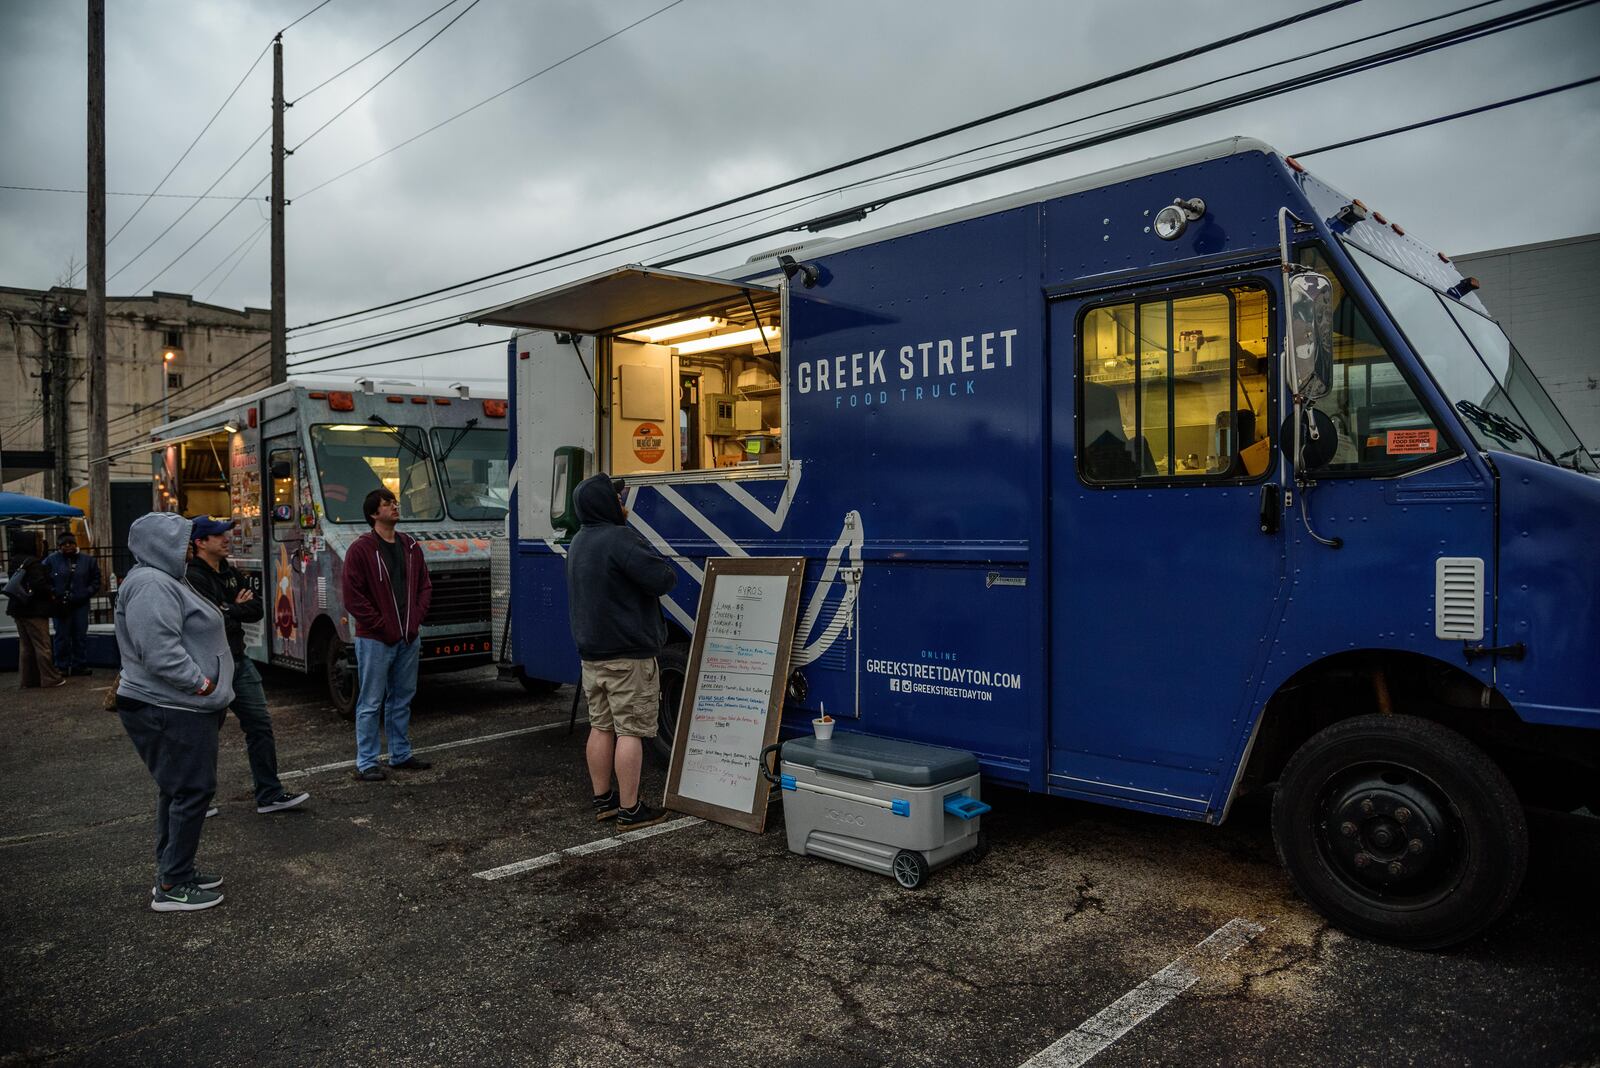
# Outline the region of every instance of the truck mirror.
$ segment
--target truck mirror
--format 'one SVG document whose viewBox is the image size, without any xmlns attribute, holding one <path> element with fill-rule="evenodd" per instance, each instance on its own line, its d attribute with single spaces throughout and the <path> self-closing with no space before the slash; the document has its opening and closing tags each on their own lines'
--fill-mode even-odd
<svg viewBox="0 0 1600 1068">
<path fill-rule="evenodd" d="M 554 453 L 551 483 L 550 512 L 551 524 L 564 540 L 575 534 L 580 525 L 575 509 L 574 494 L 576 487 L 585 477 L 585 457 L 583 448 L 575 446 L 563 446 L 556 449 Z"/>
<path fill-rule="evenodd" d="M 1297 473 L 1314 471 L 1327 465 L 1333 460 L 1338 444 L 1338 428 L 1329 415 L 1316 408 L 1307 407 L 1302 410 L 1299 439 L 1297 443 L 1295 414 L 1292 410 L 1284 421 L 1279 439 L 1293 463 L 1297 447 L 1300 456 Z"/>
<path fill-rule="evenodd" d="M 1300 272 L 1291 276 L 1288 283 L 1289 333 L 1286 348 L 1286 373 L 1292 394 L 1313 402 L 1328 393 L 1333 375 L 1332 284 L 1326 276 L 1315 272 Z"/>
</svg>

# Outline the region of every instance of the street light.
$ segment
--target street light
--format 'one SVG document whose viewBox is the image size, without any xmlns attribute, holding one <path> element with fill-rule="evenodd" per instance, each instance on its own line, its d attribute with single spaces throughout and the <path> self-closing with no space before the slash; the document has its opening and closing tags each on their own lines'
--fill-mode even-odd
<svg viewBox="0 0 1600 1068">
<path fill-rule="evenodd" d="M 176 350 L 169 348 L 163 352 L 163 364 L 161 381 L 162 387 L 162 419 L 163 425 L 169 421 L 168 404 L 168 385 L 169 373 L 168 368 L 171 362 L 175 360 L 178 354 Z"/>
</svg>

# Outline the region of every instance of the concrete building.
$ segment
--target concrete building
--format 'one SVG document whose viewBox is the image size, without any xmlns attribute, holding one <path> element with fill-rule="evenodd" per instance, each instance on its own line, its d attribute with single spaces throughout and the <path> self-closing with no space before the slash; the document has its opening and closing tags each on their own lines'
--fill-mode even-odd
<svg viewBox="0 0 1600 1068">
<path fill-rule="evenodd" d="M 186 295 L 157 292 L 142 297 L 112 297 L 107 300 L 108 432 L 112 455 L 147 437 L 149 431 L 163 421 L 163 405 L 173 418 L 198 410 L 224 398 L 268 384 L 270 356 L 270 312 L 252 307 L 243 311 L 201 303 Z M 88 409 L 87 338 L 84 289 L 36 290 L 0 287 L 0 484 L 8 490 L 66 500 L 72 489 L 87 482 Z M 150 479 L 150 466 L 146 454 L 125 454 L 113 460 L 112 478 Z"/>
<path fill-rule="evenodd" d="M 1542 382 L 1588 449 L 1600 451 L 1600 335 L 1589 328 L 1588 308 L 1600 286 L 1600 233 L 1560 240 L 1491 250 L 1453 257 L 1461 274 L 1478 278 L 1482 286 L 1479 295 Z"/>
</svg>

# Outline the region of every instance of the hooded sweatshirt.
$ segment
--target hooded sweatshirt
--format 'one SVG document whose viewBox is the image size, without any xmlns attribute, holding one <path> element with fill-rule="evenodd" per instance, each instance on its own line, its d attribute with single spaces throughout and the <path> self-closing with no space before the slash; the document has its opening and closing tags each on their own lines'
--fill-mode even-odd
<svg viewBox="0 0 1600 1068">
<path fill-rule="evenodd" d="M 380 546 L 380 536 L 373 530 L 357 538 L 346 552 L 341 575 L 341 594 L 348 614 L 354 623 L 356 636 L 380 641 L 387 645 L 408 644 L 417 638 L 431 606 L 432 584 L 422 550 L 415 539 L 396 530 L 395 540 L 405 562 L 404 603 L 396 596 L 393 579 Z"/>
<path fill-rule="evenodd" d="M 117 694 L 140 702 L 201 712 L 217 712 L 232 703 L 234 664 L 220 610 L 185 581 L 185 560 L 192 522 L 174 513 L 150 513 L 135 520 L 129 531 L 129 547 L 137 562 L 119 589 L 114 622 L 122 664 Z M 198 694 L 207 679 L 215 680 L 215 690 L 204 697 Z"/>
<path fill-rule="evenodd" d="M 676 573 L 639 533 L 627 526 L 610 477 L 602 472 L 582 482 L 574 492 L 575 510 L 582 526 L 571 542 L 566 559 L 570 626 L 581 660 L 650 659 L 658 655 L 665 644 L 666 629 L 658 599 L 675 587 Z"/>
</svg>

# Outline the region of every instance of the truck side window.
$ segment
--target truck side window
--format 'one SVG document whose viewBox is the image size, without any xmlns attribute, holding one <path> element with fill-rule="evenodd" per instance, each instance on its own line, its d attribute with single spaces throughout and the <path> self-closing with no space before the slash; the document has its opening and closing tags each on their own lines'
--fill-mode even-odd
<svg viewBox="0 0 1600 1068">
<path fill-rule="evenodd" d="M 1334 293 L 1334 377 L 1329 394 L 1316 405 L 1331 417 L 1340 436 L 1332 463 L 1318 469 L 1317 476 L 1358 475 L 1393 475 L 1458 453 L 1421 402 L 1367 316 L 1318 248 L 1302 249 L 1298 259 L 1331 279 Z"/>
<path fill-rule="evenodd" d="M 269 454 L 271 503 L 271 515 L 274 525 L 291 524 L 295 521 L 297 454 L 296 450 L 274 450 Z"/>
<path fill-rule="evenodd" d="M 1236 285 L 1209 292 L 1104 305 L 1087 310 L 1080 325 L 1078 468 L 1089 483 L 1109 483 L 1249 480 L 1264 474 L 1272 459 L 1267 380 L 1271 335 L 1266 291 L 1257 285 Z"/>
</svg>

